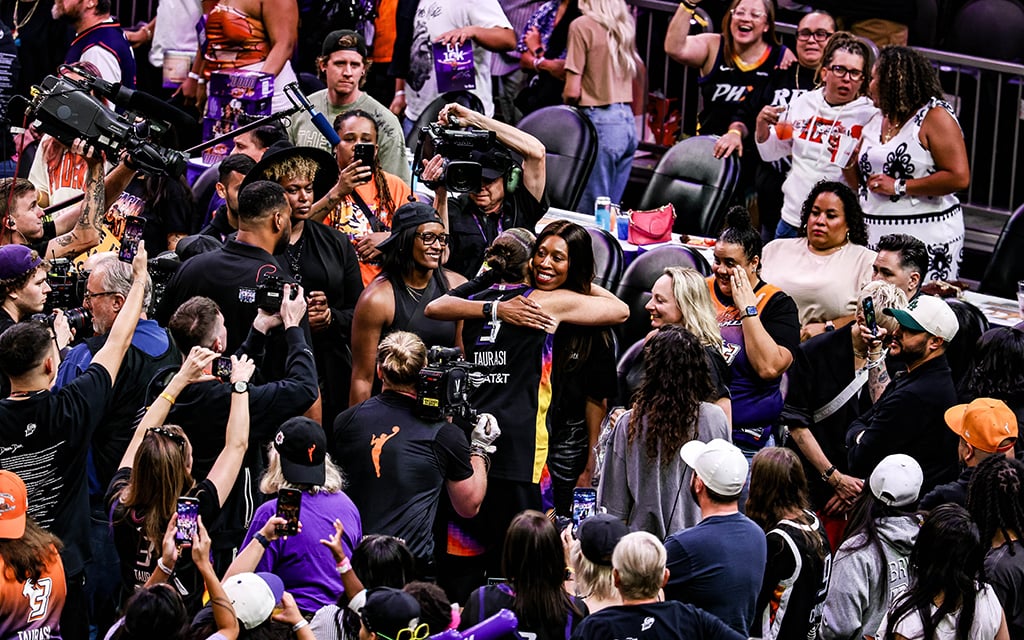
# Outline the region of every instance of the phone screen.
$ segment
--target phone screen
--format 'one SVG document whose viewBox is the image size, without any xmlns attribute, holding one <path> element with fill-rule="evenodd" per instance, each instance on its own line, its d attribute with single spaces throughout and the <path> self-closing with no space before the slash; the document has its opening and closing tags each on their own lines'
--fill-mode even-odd
<svg viewBox="0 0 1024 640">
<path fill-rule="evenodd" d="M 294 535 L 298 533 L 298 526 L 302 495 L 300 491 L 292 489 L 280 489 L 278 493 L 276 515 L 283 518 L 287 521 L 285 525 L 278 527 L 278 533 L 285 535 Z"/>
<path fill-rule="evenodd" d="M 354 160 L 358 160 L 365 166 L 374 169 L 375 165 L 375 145 L 368 143 L 359 143 L 354 146 L 353 153 Z"/>
<path fill-rule="evenodd" d="M 198 529 L 198 511 L 199 503 L 196 498 L 184 497 L 180 497 L 177 502 L 176 512 L 177 516 L 175 540 L 178 545 L 182 545 L 191 544 L 194 536 Z"/>
<path fill-rule="evenodd" d="M 877 322 L 872 298 L 869 296 L 863 299 L 862 304 L 864 315 L 866 325 L 873 335 L 877 335 Z"/>
<path fill-rule="evenodd" d="M 232 369 L 231 357 L 218 357 L 213 361 L 212 374 L 223 381 L 229 381 Z"/>
<path fill-rule="evenodd" d="M 137 252 L 139 242 L 142 238 L 146 222 L 144 218 L 136 216 L 127 216 L 121 240 L 121 245 L 118 256 L 121 261 L 132 263 Z"/>
<path fill-rule="evenodd" d="M 596 489 L 588 488 L 576 488 L 573 492 L 573 496 L 572 519 L 574 528 L 573 532 L 574 536 L 580 523 L 587 518 L 595 514 L 597 509 L 597 493 Z"/>
</svg>

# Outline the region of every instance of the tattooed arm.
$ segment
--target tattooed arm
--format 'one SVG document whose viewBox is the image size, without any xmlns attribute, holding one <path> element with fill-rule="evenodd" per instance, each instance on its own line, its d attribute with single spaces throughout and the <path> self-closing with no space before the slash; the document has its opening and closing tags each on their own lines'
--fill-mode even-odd
<svg viewBox="0 0 1024 640">
<path fill-rule="evenodd" d="M 101 157 L 93 157 L 93 154 L 86 154 L 88 168 L 85 189 L 84 200 L 81 206 L 81 215 L 73 228 L 51 240 L 47 246 L 46 259 L 77 255 L 99 244 L 102 236 L 102 221 L 106 208 L 103 161 Z"/>
</svg>

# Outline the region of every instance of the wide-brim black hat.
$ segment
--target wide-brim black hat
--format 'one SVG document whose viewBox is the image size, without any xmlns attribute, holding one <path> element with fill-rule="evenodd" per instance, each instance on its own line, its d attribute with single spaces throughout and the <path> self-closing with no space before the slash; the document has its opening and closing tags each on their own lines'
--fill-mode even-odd
<svg viewBox="0 0 1024 640">
<path fill-rule="evenodd" d="M 318 201 L 325 196 L 338 181 L 339 171 L 335 156 L 330 153 L 318 148 L 303 146 L 293 146 L 266 153 L 263 157 L 246 176 L 242 183 L 240 189 L 255 181 L 271 179 L 266 174 L 270 167 L 290 158 L 303 157 L 308 158 L 317 163 L 318 168 L 313 180 L 314 201 Z"/>
</svg>

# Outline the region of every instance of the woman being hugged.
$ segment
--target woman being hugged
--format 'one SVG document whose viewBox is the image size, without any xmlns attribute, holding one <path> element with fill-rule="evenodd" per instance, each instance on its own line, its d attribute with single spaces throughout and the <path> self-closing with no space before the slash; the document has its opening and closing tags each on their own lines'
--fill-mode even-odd
<svg viewBox="0 0 1024 640">
<path fill-rule="evenodd" d="M 881 111 L 881 116 L 870 121 L 864 128 L 860 149 L 844 172 L 847 183 L 857 189 L 865 214 L 871 247 L 885 234 L 906 232 L 927 244 L 931 264 L 924 280 L 953 280 L 957 278 L 965 234 L 963 211 L 955 194 L 970 185 L 970 173 L 964 137 L 952 106 L 944 101 L 944 94 L 935 71 L 928 60 L 919 53 L 906 47 L 892 46 L 883 49 L 872 73 L 869 94 Z"/>
<path fill-rule="evenodd" d="M 579 5 L 582 16 L 570 23 L 565 64 L 566 79 L 563 97 L 567 103 L 577 104 L 596 129 L 598 145 L 596 163 L 576 210 L 592 212 L 596 198 L 606 196 L 614 203 L 620 202 L 627 183 L 638 142 L 632 106 L 634 99 L 634 85 L 641 63 L 635 49 L 635 23 L 625 0 L 580 0 Z"/>
</svg>

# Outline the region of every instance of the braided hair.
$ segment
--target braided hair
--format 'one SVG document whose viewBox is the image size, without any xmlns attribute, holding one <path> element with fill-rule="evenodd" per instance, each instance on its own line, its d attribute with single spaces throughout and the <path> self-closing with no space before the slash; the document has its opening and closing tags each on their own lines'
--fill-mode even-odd
<svg viewBox="0 0 1024 640">
<path fill-rule="evenodd" d="M 377 211 L 392 214 L 396 207 L 383 170 L 378 161 L 373 168 L 373 178 L 377 192 Z M 371 122 L 375 136 L 379 137 L 379 124 L 371 114 L 361 109 L 353 109 L 338 115 L 333 124 L 336 132 L 340 134 L 343 123 L 352 118 L 363 118 Z"/>
<path fill-rule="evenodd" d="M 863 62 L 863 78 L 857 95 L 866 95 L 871 79 L 871 70 L 874 63 L 873 53 L 866 43 L 850 32 L 844 31 L 837 31 L 827 40 L 821 59 L 821 63 L 815 74 L 816 85 L 821 83 L 821 69 L 830 66 L 837 52 L 841 51 L 861 57 Z"/>
<path fill-rule="evenodd" d="M 881 50 L 877 64 L 878 93 L 880 110 L 889 118 L 890 123 L 902 123 L 907 121 L 915 112 L 934 98 L 942 99 L 944 94 L 935 71 L 928 60 L 915 50 L 901 46 L 887 46 Z"/>
<path fill-rule="evenodd" d="M 1024 462 L 1000 454 L 990 456 L 981 462 L 975 470 L 969 485 L 967 507 L 972 517 L 978 525 L 983 543 L 990 544 L 997 534 L 1002 534 L 1006 542 L 1009 555 L 1016 555 L 1016 548 L 1024 543 L 1013 538 L 1024 535 Z"/>
</svg>

